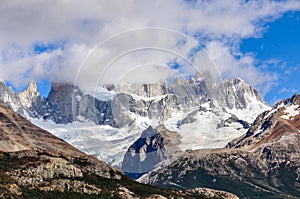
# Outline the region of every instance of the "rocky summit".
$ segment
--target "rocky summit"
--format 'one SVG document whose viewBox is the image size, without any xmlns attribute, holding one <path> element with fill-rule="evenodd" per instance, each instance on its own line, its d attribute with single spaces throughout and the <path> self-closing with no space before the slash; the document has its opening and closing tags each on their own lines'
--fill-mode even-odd
<svg viewBox="0 0 300 199">
<path fill-rule="evenodd" d="M 34 103 L 40 101 L 40 94 L 34 81 L 29 84 L 27 88 L 22 92 L 14 92 L 12 88 L 7 86 L 4 81 L 0 81 L 0 100 L 6 103 L 10 108 L 16 112 L 23 114 L 24 114 L 24 110 L 26 110 L 33 106 Z"/>
<path fill-rule="evenodd" d="M 47 120 L 51 120 L 58 124 L 64 124 L 80 120 L 78 117 L 87 119 L 93 121 L 97 124 L 106 124 L 118 127 L 122 127 L 122 122 L 118 120 L 118 113 L 122 117 L 127 116 L 119 112 L 118 107 L 131 108 L 129 111 L 143 117 L 156 118 L 163 120 L 168 119 L 173 111 L 177 109 L 182 109 L 191 108 L 212 100 L 222 107 L 230 109 L 246 109 L 253 101 L 265 104 L 258 91 L 254 89 L 249 85 L 239 78 L 231 80 L 223 80 L 217 84 L 209 75 L 203 75 L 198 73 L 188 80 L 176 78 L 173 82 L 166 82 L 143 84 L 128 84 L 124 83 L 113 85 L 107 85 L 99 90 L 95 89 L 81 89 L 77 86 L 68 84 L 56 83 L 52 83 L 51 89 L 49 95 L 45 98 L 41 99 L 40 95 L 35 82 L 31 82 L 28 87 L 24 92 L 14 92 L 11 88 L 6 86 L 5 82 L 0 82 L 0 99 L 15 111 L 25 115 L 25 113 L 34 118 L 42 118 Z M 154 101 L 159 103 L 153 105 Z"/>
<path fill-rule="evenodd" d="M 91 156 L 86 155 L 62 140 L 32 124 L 24 118 L 11 110 L 2 102 L 0 102 L 0 198 L 150 198 L 238 198 L 234 195 L 226 192 L 199 188 L 180 191 L 155 187 L 138 183 L 130 179 L 120 171 L 109 166 L 105 163 Z"/>
<path fill-rule="evenodd" d="M 226 190 L 236 194 L 242 198 L 300 198 L 299 180 L 300 172 L 300 149 L 299 145 L 300 141 L 300 95 L 294 95 L 293 97 L 282 101 L 277 104 L 270 110 L 266 111 L 259 115 L 246 133 L 228 144 L 226 149 L 219 149 L 188 151 L 174 160 L 169 164 L 162 165 L 158 168 L 142 177 L 140 181 L 145 183 L 154 184 L 167 187 L 190 188 L 200 186 L 206 186 L 210 188 Z"/>
<path fill-rule="evenodd" d="M 176 132 L 172 132 L 167 129 L 162 125 L 160 125 L 154 129 L 150 125 L 146 130 L 142 132 L 141 137 L 130 146 L 124 157 L 122 170 L 129 176 L 133 178 L 137 178 L 144 174 L 149 172 L 159 163 L 167 159 L 169 159 L 176 155 L 181 151 L 178 147 L 180 143 L 181 136 Z"/>
</svg>

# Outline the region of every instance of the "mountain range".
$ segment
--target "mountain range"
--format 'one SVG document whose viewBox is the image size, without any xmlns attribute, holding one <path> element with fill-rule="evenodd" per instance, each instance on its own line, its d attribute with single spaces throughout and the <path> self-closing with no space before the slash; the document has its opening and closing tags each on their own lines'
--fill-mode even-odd
<svg viewBox="0 0 300 199">
<path fill-rule="evenodd" d="M 169 197 L 176 198 L 238 198 L 234 195 L 226 192 L 199 188 L 180 191 L 169 189 L 164 189 L 148 185 L 144 185 L 136 182 L 124 175 L 122 171 L 113 168 L 92 156 L 87 155 L 60 139 L 31 123 L 21 116 L 10 109 L 2 102 L 0 102 L 0 194 L 0 198 L 101 198 L 165 198 Z"/>
<path fill-rule="evenodd" d="M 0 82 L 0 99 L 12 110 L 20 114 L 34 124 L 67 142 L 74 147 L 115 167 L 117 172 L 124 173 L 132 178 L 138 178 L 139 182 L 156 185 L 168 188 L 183 189 L 206 187 L 231 192 L 242 198 L 295 198 L 299 197 L 298 182 L 298 139 L 299 129 L 298 120 L 300 96 L 296 95 L 289 99 L 284 100 L 271 107 L 264 102 L 258 91 L 239 78 L 227 80 L 214 81 L 210 75 L 197 73 L 194 77 L 187 79 L 176 78 L 170 82 L 164 81 L 158 83 L 136 84 L 128 84 L 124 83 L 88 88 L 81 88 L 75 85 L 57 83 L 53 83 L 49 95 L 45 98 L 41 98 L 35 82 L 30 83 L 27 89 L 23 92 L 13 92 L 4 82 Z"/>
<path fill-rule="evenodd" d="M 244 134 L 251 123 L 259 113 L 270 108 L 262 99 L 258 92 L 239 78 L 232 80 L 223 80 L 216 83 L 209 75 L 197 73 L 188 80 L 176 78 L 171 82 L 164 81 L 159 83 L 137 84 L 125 84 L 107 85 L 100 87 L 85 89 L 74 85 L 53 83 L 49 95 L 45 98 L 41 98 L 35 82 L 31 82 L 25 92 L 13 92 L 11 88 L 7 87 L 4 82 L 0 82 L 0 100 L 2 100 L 16 112 L 21 114 L 33 123 L 61 138 L 81 150 L 100 159 L 117 168 L 121 168 L 127 173 L 138 173 L 142 174 L 151 171 L 159 161 L 170 158 L 188 149 L 213 148 L 225 147 L 229 141 Z M 142 160 L 149 154 L 149 150 L 141 151 L 142 145 L 136 145 L 135 151 L 136 157 L 126 155 L 132 148 L 133 143 L 143 138 L 144 132 L 149 128 L 155 128 L 160 127 L 176 134 L 176 140 L 170 140 L 169 144 L 176 143 L 177 150 L 164 150 L 168 148 L 163 142 L 161 152 L 157 153 L 158 157 L 148 158 L 147 168 L 142 166 L 139 170 L 129 166 L 139 158 L 139 164 L 145 164 Z M 127 165 L 122 163 L 127 161 Z"/>
</svg>

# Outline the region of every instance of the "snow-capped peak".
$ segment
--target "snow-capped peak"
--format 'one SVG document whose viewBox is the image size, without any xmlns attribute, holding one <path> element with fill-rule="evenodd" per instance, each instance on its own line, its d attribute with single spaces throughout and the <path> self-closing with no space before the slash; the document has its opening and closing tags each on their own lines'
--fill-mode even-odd
<svg viewBox="0 0 300 199">
<path fill-rule="evenodd" d="M 4 102 L 11 108 L 15 111 L 17 112 L 21 112 L 25 111 L 22 109 L 27 109 L 31 107 L 35 101 L 39 99 L 40 98 L 40 94 L 37 88 L 36 82 L 32 81 L 28 86 L 23 92 L 14 92 L 11 87 L 7 87 L 5 83 L 6 82 L 0 82 L 2 83 L 0 95 L 0 99 Z"/>
<path fill-rule="evenodd" d="M 236 82 L 243 82 L 244 84 L 244 80 L 239 77 L 237 77 L 233 80 Z"/>
</svg>

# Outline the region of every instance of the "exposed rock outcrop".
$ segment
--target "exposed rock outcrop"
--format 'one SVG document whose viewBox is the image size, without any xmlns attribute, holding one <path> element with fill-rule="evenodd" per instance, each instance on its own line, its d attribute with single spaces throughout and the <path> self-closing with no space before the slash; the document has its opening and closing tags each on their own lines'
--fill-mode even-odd
<svg viewBox="0 0 300 199">
<path fill-rule="evenodd" d="M 166 159 L 171 158 L 175 153 L 180 151 L 178 147 L 181 137 L 178 133 L 170 131 L 163 126 L 164 125 L 160 125 L 154 129 L 150 126 L 144 131 L 142 133 L 140 138 L 130 146 L 126 154 L 125 154 L 122 166 L 122 170 L 128 175 L 133 178 L 137 178 L 146 173 L 154 169 L 155 166 L 160 162 Z"/>
</svg>

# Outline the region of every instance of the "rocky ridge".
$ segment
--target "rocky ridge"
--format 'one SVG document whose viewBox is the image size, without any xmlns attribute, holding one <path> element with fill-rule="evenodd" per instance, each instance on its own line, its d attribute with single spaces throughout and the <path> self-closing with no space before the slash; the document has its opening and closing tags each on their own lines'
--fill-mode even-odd
<svg viewBox="0 0 300 199">
<path fill-rule="evenodd" d="M 107 92 L 114 91 L 114 93 L 109 99 L 101 99 L 97 95 L 97 90 L 93 93 L 87 93 L 83 91 L 77 86 L 67 84 L 53 83 L 49 94 L 47 98 L 41 99 L 35 82 L 31 82 L 28 87 L 24 92 L 13 92 L 11 88 L 7 87 L 3 81 L 0 84 L 0 99 L 8 105 L 15 111 L 26 111 L 32 117 L 43 118 L 47 120 L 51 120 L 59 124 L 66 124 L 78 120 L 79 115 L 98 124 L 106 124 L 116 126 L 114 119 L 117 115 L 118 109 L 114 114 L 112 109 L 116 106 L 122 106 L 126 108 L 131 112 L 136 113 L 141 116 L 147 116 L 150 118 L 159 117 L 163 120 L 169 119 L 170 115 L 168 112 L 178 109 L 182 109 L 194 107 L 204 103 L 210 100 L 215 100 L 220 107 L 231 109 L 245 109 L 250 102 L 254 99 L 264 104 L 259 92 L 238 78 L 231 80 L 223 80 L 219 83 L 213 81 L 211 77 L 198 73 L 194 76 L 187 80 L 176 78 L 172 83 L 163 82 L 159 83 L 139 84 L 128 84 L 108 85 L 104 88 Z M 155 104 L 151 103 L 162 100 L 166 101 Z M 143 111 L 138 110 L 147 110 L 147 112 Z"/>
<path fill-rule="evenodd" d="M 177 158 L 172 162 L 154 170 L 140 179 L 141 182 L 169 187 L 186 188 L 200 186 L 206 186 L 210 188 L 226 190 L 236 194 L 242 198 L 298 198 L 300 195 L 299 183 L 300 169 L 300 149 L 299 145 L 300 139 L 300 128 L 299 124 L 300 114 L 300 95 L 294 95 L 292 98 L 282 101 L 273 107 L 273 109 L 260 114 L 244 135 L 234 140 L 227 145 L 228 149 L 220 149 L 189 151 Z"/>
<path fill-rule="evenodd" d="M 14 92 L 12 88 L 11 87 L 7 87 L 6 83 L 4 81 L 0 81 L 0 100 L 6 103 L 6 105 L 16 112 L 23 114 L 25 110 L 30 108 L 36 102 L 40 101 L 40 94 L 34 81 L 30 83 L 26 89 L 22 92 Z"/>
<path fill-rule="evenodd" d="M 300 95 L 294 95 L 292 98 L 284 100 L 276 104 L 272 110 L 264 112 L 258 116 L 251 127 L 244 136 L 241 137 L 234 140 L 227 145 L 228 148 L 255 147 L 254 148 L 264 144 L 279 140 L 284 137 L 293 136 L 299 134 L 300 124 L 299 122 L 300 118 L 299 112 L 300 110 Z"/>
</svg>

